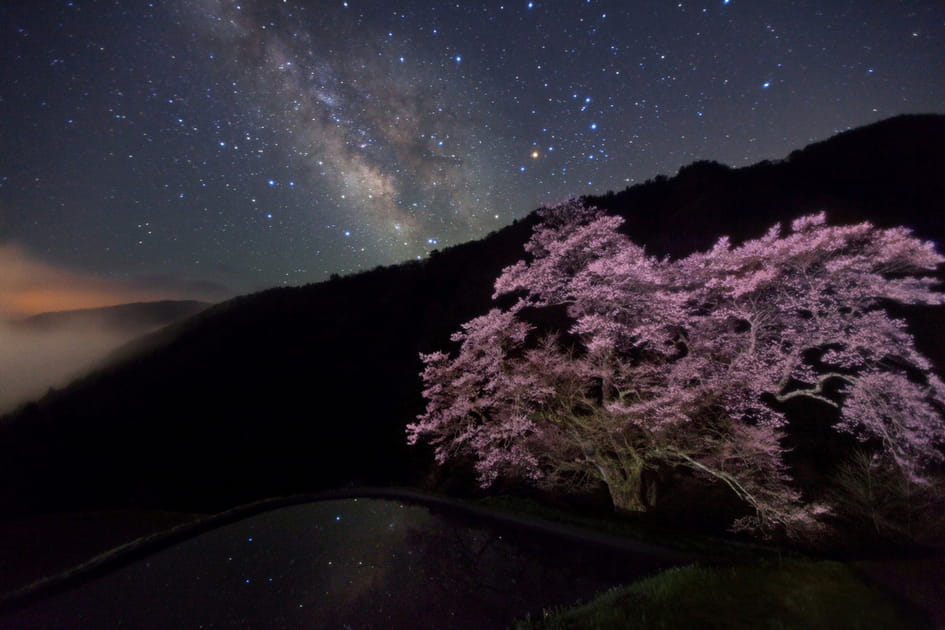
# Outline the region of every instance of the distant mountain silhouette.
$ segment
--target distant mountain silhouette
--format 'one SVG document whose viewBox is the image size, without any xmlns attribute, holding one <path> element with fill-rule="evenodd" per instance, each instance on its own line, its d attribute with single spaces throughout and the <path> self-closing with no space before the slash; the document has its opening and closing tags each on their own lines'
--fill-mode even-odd
<svg viewBox="0 0 945 630">
<path fill-rule="evenodd" d="M 520 259 L 535 220 L 534 214 L 482 239 L 437 252 L 428 258 L 303 287 L 274 289 L 221 303 L 134 343 L 125 359 L 0 420 L 0 509 L 7 514 L 59 509 L 84 509 L 135 505 L 182 509 L 211 510 L 266 496 L 314 490 L 349 483 L 447 483 L 431 465 L 430 451 L 405 446 L 404 426 L 422 409 L 418 353 L 449 347 L 449 335 L 465 321 L 489 308 L 492 284 L 502 268 Z M 652 253 L 677 256 L 711 245 L 722 233 L 740 239 L 759 235 L 774 222 L 825 209 L 832 223 L 868 218 L 880 225 L 909 224 L 921 237 L 945 243 L 945 115 L 902 116 L 845 133 L 795 152 L 785 160 L 736 169 L 702 161 L 680 169 L 679 174 L 586 200 L 626 217 L 626 230 Z M 944 322 L 942 308 L 908 311 L 924 330 Z M 920 346 L 941 364 L 945 352 L 938 334 L 920 336 Z"/>
<path fill-rule="evenodd" d="M 34 315 L 12 323 L 15 327 L 35 331 L 49 331 L 65 328 L 75 329 L 98 328 L 124 333 L 139 334 L 191 316 L 208 307 L 210 303 L 198 301 L 168 301 L 163 301 L 132 303 L 105 307 L 49 312 Z"/>
</svg>

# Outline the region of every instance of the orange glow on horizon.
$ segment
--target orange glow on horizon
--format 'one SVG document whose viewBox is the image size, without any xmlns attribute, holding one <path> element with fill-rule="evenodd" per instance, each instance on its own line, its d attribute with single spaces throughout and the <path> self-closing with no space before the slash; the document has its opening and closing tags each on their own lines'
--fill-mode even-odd
<svg viewBox="0 0 945 630">
<path fill-rule="evenodd" d="M 140 292 L 132 292 L 120 294 L 113 292 L 88 288 L 80 288 L 74 289 L 59 287 L 55 288 L 32 288 L 5 295 L 0 300 L 0 311 L 15 318 L 27 317 L 44 312 L 74 310 L 103 307 L 132 302 L 157 300 L 162 298 Z"/>
<path fill-rule="evenodd" d="M 18 319 L 44 312 L 95 308 L 133 302 L 153 301 L 168 298 L 160 290 L 141 284 L 134 284 L 106 279 L 71 269 L 47 263 L 32 256 L 20 248 L 8 245 L 0 245 L 0 319 Z"/>
</svg>

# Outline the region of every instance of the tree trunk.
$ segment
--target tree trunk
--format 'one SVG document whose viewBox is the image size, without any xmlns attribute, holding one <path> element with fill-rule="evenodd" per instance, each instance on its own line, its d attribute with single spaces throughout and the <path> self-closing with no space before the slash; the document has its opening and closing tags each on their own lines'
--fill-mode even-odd
<svg viewBox="0 0 945 630">
<path fill-rule="evenodd" d="M 634 462 L 629 467 L 617 466 L 602 468 L 603 481 L 607 486 L 615 512 L 645 512 L 649 507 L 645 499 L 643 491 L 643 467 L 642 462 Z"/>
</svg>

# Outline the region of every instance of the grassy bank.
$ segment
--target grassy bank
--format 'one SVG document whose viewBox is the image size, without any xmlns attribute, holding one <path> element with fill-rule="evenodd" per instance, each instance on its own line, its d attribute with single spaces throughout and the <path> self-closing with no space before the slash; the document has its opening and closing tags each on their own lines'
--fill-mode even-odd
<svg viewBox="0 0 945 630">
<path fill-rule="evenodd" d="M 589 603 L 572 608 L 547 612 L 542 619 L 523 619 L 514 625 L 515 630 L 613 629 L 620 628 L 643 630 L 686 628 L 741 630 L 768 628 L 782 630 L 873 629 L 880 630 L 915 629 L 932 627 L 920 613 L 891 602 L 883 593 L 863 582 L 850 567 L 839 562 L 792 559 L 782 562 L 766 561 L 758 564 L 711 568 L 695 566 L 672 569 L 630 585 L 608 591 Z"/>
</svg>

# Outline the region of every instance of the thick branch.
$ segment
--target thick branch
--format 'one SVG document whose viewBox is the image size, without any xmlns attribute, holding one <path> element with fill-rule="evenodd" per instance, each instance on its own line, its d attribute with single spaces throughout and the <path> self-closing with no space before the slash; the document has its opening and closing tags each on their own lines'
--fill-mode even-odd
<svg viewBox="0 0 945 630">
<path fill-rule="evenodd" d="M 849 375 L 833 372 L 821 376 L 813 388 L 795 390 L 785 393 L 776 393 L 774 396 L 777 401 L 782 403 L 794 398 L 804 397 L 820 401 L 836 408 L 840 408 L 838 403 L 823 395 L 824 384 L 830 379 L 837 378 L 847 381 L 849 383 L 855 383 L 856 379 Z"/>
<path fill-rule="evenodd" d="M 751 505 L 756 511 L 761 512 L 760 506 L 754 496 L 731 475 L 727 473 L 710 468 L 688 456 L 688 455 L 675 449 L 670 449 L 669 452 L 673 455 L 681 459 L 687 465 L 693 468 L 701 471 L 724 482 L 738 497 Z"/>
</svg>

